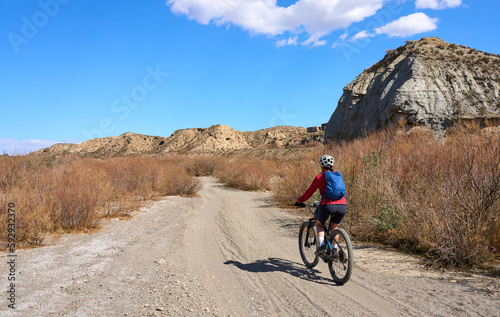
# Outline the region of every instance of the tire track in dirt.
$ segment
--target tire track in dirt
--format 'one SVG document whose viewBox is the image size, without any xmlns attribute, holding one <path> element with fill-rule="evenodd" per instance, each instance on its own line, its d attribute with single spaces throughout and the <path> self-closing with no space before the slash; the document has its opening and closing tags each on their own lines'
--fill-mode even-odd
<svg viewBox="0 0 500 317">
<path fill-rule="evenodd" d="M 353 283 L 337 288 L 330 278 L 328 270 L 325 264 L 318 266 L 323 271 L 309 270 L 301 265 L 295 235 L 286 234 L 282 235 L 279 220 L 301 224 L 299 219 L 275 208 L 265 206 L 259 199 L 261 194 L 255 193 L 246 193 L 221 187 L 212 181 L 206 179 L 203 190 L 199 193 L 202 197 L 202 211 L 191 220 L 192 228 L 187 232 L 198 232 L 202 241 L 206 241 L 201 249 L 195 242 L 190 244 L 197 246 L 187 253 L 194 255 L 188 262 L 198 264 L 191 267 L 191 271 L 201 273 L 198 267 L 203 267 L 205 271 L 210 267 L 210 274 L 225 285 L 212 283 L 214 293 L 218 293 L 226 285 L 232 285 L 232 290 L 226 298 L 229 303 L 239 298 L 239 307 L 229 308 L 226 312 L 230 314 L 246 314 L 256 311 L 271 315 L 293 314 L 302 315 L 336 315 L 340 313 L 362 315 L 418 315 L 418 311 L 412 311 L 401 304 L 386 300 L 369 290 Z M 258 289 L 262 295 L 257 302 L 259 307 L 253 305 L 251 289 Z M 249 305 L 245 311 L 241 304 Z M 342 300 L 334 300 L 342 296 Z M 310 283 L 315 280 L 320 283 Z M 240 300 L 246 297 L 248 301 Z M 224 266 L 220 263 L 231 264 Z"/>
<path fill-rule="evenodd" d="M 498 292 L 498 279 L 472 277 L 456 274 L 425 271 L 411 256 L 355 244 L 355 267 L 350 281 L 345 286 L 338 286 L 333 283 L 326 264 L 321 262 L 312 270 L 302 265 L 297 242 L 298 229 L 305 217 L 274 207 L 269 193 L 240 191 L 223 187 L 212 178 L 201 178 L 202 188 L 197 198 L 169 197 L 153 203 L 143 211 L 134 213 L 134 219 L 125 221 L 114 219 L 95 234 L 64 235 L 53 245 L 36 249 L 18 251 L 19 268 L 18 307 L 15 313 L 8 309 L 4 293 L 0 294 L 0 316 L 7 316 L 316 316 L 320 315 L 335 316 L 498 316 L 500 304 Z M 6 254 L 2 253 L 0 270 L 5 273 Z"/>
</svg>

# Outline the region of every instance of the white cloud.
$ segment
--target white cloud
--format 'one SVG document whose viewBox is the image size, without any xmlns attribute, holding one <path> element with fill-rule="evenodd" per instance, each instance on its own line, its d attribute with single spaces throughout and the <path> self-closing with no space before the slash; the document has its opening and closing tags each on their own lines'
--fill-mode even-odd
<svg viewBox="0 0 500 317">
<path fill-rule="evenodd" d="M 454 8 L 459 6 L 462 4 L 462 0 L 416 0 L 415 5 L 417 9 L 437 9 Z"/>
<path fill-rule="evenodd" d="M 276 45 L 278 48 L 286 45 L 297 45 L 298 43 L 298 38 L 296 35 L 295 37 L 291 37 L 287 39 L 283 39 L 276 42 Z"/>
<path fill-rule="evenodd" d="M 58 142 L 50 140 L 16 140 L 4 138 L 0 138 L 0 147 L 2 150 L 2 152 L 12 155 L 21 155 L 41 149 L 47 147 L 51 146 Z"/>
<path fill-rule="evenodd" d="M 375 36 L 374 34 L 370 34 L 366 31 L 364 30 L 354 35 L 350 40 L 352 42 L 366 38 Z"/>
<path fill-rule="evenodd" d="M 340 36 L 339 35 L 339 40 L 342 41 L 344 41 L 347 37 L 349 34 L 347 31 L 345 32 Z"/>
<path fill-rule="evenodd" d="M 315 47 L 321 46 L 325 46 L 327 43 L 327 41 L 325 40 L 318 40 L 314 42 L 313 42 L 312 46 Z"/>
<path fill-rule="evenodd" d="M 405 37 L 420 33 L 434 30 L 437 28 L 438 18 L 429 18 L 426 14 L 418 12 L 407 16 L 402 17 L 383 26 L 375 29 L 376 34 L 380 34 L 384 33 L 392 37 Z"/>
<path fill-rule="evenodd" d="M 214 23 L 218 25 L 236 25 L 255 34 L 274 36 L 288 32 L 300 33 L 305 32 L 311 37 L 302 44 L 315 46 L 327 44 L 319 38 L 339 29 L 346 28 L 353 23 L 361 21 L 375 14 L 388 0 L 299 0 L 286 8 L 278 6 L 276 0 L 168 0 L 168 4 L 173 13 L 186 16 L 203 24 Z"/>
<path fill-rule="evenodd" d="M 322 46 L 326 44 L 326 41 L 322 40 L 319 39 L 327 34 L 323 32 L 322 32 L 311 35 L 306 41 L 305 41 L 301 44 L 304 45 L 304 46 L 312 44 L 312 46 Z"/>
<path fill-rule="evenodd" d="M 341 35 L 340 35 L 337 41 L 332 44 L 332 48 L 335 48 L 343 43 L 347 37 L 348 37 L 349 33 L 350 32 L 346 31 Z"/>
</svg>

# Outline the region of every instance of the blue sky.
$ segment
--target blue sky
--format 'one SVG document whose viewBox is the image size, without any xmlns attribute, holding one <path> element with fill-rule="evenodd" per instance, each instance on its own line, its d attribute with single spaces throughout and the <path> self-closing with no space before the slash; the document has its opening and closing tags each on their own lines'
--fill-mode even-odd
<svg viewBox="0 0 500 317">
<path fill-rule="evenodd" d="M 59 142 L 81 142 L 95 137 L 114 136 L 127 132 L 166 136 L 178 129 L 227 124 L 237 130 L 250 131 L 278 125 L 315 126 L 328 121 L 335 109 L 344 87 L 366 68 L 382 58 L 387 50 L 403 45 L 406 41 L 432 36 L 492 53 L 500 53 L 499 33 L 499 1 L 445 0 L 229 0 L 109 1 L 54 0 L 26 1 L 1 0 L 0 22 L 0 93 L 2 114 L 0 128 L 0 152 L 23 153 Z"/>
</svg>

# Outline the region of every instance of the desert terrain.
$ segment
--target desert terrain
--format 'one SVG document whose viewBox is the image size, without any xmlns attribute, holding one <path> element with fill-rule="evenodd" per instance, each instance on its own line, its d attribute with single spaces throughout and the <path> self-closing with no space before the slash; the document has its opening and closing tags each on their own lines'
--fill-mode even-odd
<svg viewBox="0 0 500 317">
<path fill-rule="evenodd" d="M 418 258 L 389 249 L 355 243 L 355 266 L 351 280 L 344 286 L 334 285 L 325 262 L 312 269 L 307 269 L 301 262 L 297 244 L 298 227 L 307 217 L 298 210 L 286 210 L 277 208 L 268 192 L 247 192 L 226 188 L 210 177 L 203 177 L 201 190 L 196 198 L 167 197 L 137 211 L 130 220 L 113 219 L 104 221 L 102 230 L 89 234 L 68 234 L 60 237 L 50 245 L 38 248 L 18 250 L 18 269 L 17 308 L 15 312 L 4 305 L 0 308 L 2 316 L 290 316 L 500 316 L 500 284 L 498 278 L 472 273 L 463 273 L 426 268 Z M 2 253 L 2 272 L 6 270 L 6 253 Z M 5 291 L 1 295 L 5 302 Z"/>
</svg>

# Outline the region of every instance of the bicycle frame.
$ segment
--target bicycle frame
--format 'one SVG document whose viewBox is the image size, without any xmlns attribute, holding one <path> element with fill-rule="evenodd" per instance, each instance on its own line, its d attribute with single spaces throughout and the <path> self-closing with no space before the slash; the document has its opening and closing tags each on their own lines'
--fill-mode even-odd
<svg viewBox="0 0 500 317">
<path fill-rule="evenodd" d="M 317 220 L 317 211 L 319 207 L 319 202 L 314 201 L 314 205 L 305 205 L 314 216 L 303 222 L 299 231 L 299 249 L 301 257 L 305 265 L 309 268 L 315 267 L 320 259 L 327 263 L 332 277 L 337 284 L 343 285 L 349 280 L 352 272 L 353 264 L 353 255 L 352 244 L 348 234 L 344 229 L 339 227 L 331 231 L 329 229 L 332 224 L 331 216 L 329 222 L 323 226 L 325 231 L 325 252 L 318 253 L 318 235 L 316 226 Z M 332 247 L 336 244 L 336 248 Z"/>
</svg>

